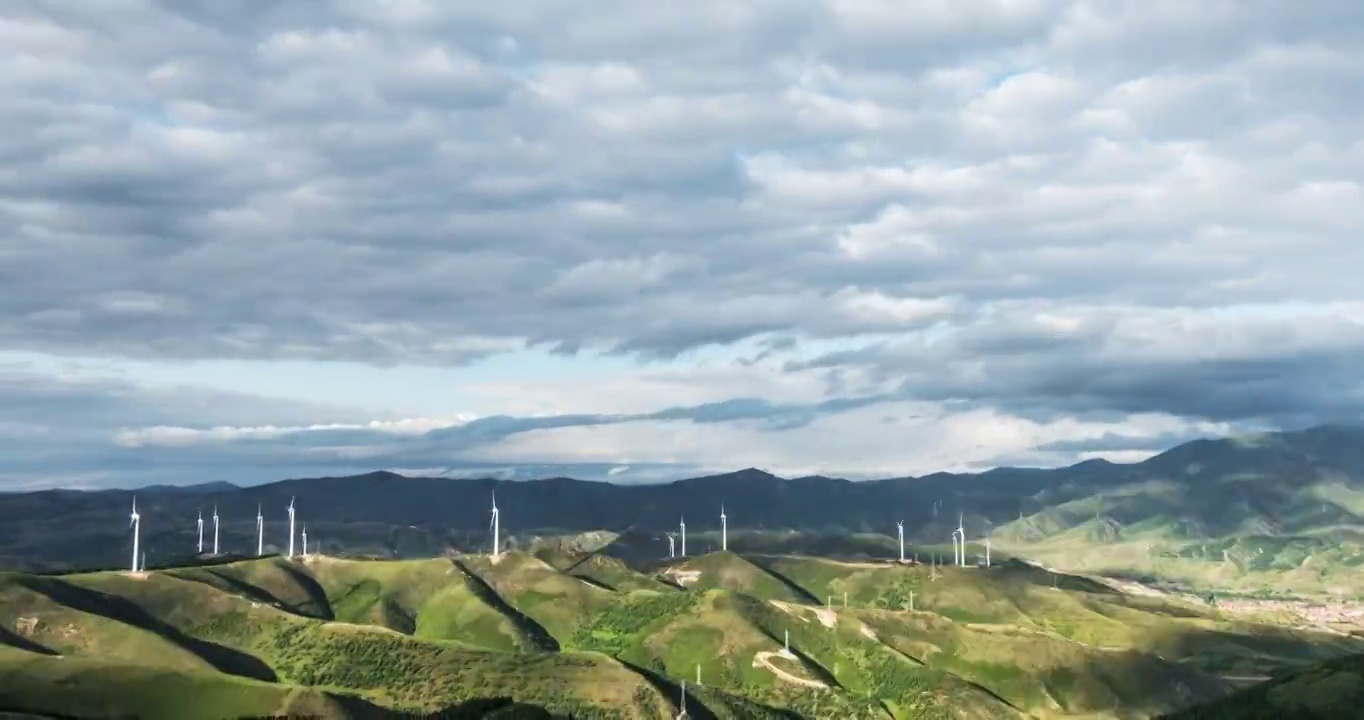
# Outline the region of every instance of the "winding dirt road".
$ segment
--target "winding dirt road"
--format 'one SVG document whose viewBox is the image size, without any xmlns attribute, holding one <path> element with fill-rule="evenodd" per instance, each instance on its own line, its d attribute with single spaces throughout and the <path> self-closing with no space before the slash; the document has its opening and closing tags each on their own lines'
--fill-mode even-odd
<svg viewBox="0 0 1364 720">
<path fill-rule="evenodd" d="M 753 661 L 753 667 L 765 668 L 781 679 L 791 683 L 814 688 L 827 688 L 825 684 L 819 681 L 798 677 L 774 665 L 770 659 L 774 656 L 780 655 L 781 653 L 766 651 L 762 651 L 755 654 Z"/>
</svg>

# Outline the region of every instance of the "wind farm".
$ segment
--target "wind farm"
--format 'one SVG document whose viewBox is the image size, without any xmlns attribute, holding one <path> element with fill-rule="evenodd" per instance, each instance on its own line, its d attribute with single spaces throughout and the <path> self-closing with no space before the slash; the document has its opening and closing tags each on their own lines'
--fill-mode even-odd
<svg viewBox="0 0 1364 720">
<path fill-rule="evenodd" d="M 1292 675 L 1364 652 L 1364 630 L 1346 620 L 1313 623 L 1255 610 L 1252 601 L 1229 593 L 1214 604 L 1198 593 L 1039 562 L 1020 552 L 1019 528 L 1039 525 L 1040 518 L 959 498 L 951 524 L 936 502 L 867 502 L 848 517 L 881 511 L 880 532 L 795 530 L 775 527 L 751 488 L 787 481 L 744 472 L 695 482 L 749 498 L 742 516 L 728 514 L 729 499 L 696 497 L 685 481 L 670 501 L 631 500 L 614 530 L 548 530 L 535 482 L 446 481 L 469 492 L 469 501 L 435 504 L 458 511 L 438 543 L 365 547 L 364 525 L 340 519 L 334 498 L 316 499 L 307 481 L 196 496 L 141 490 L 124 498 L 128 537 L 120 569 L 0 577 L 0 625 L 18 633 L 0 659 L 55 673 L 35 647 L 80 660 L 73 668 L 135 668 L 134 656 L 192 683 L 217 683 L 243 698 L 307 697 L 335 717 L 349 717 L 356 702 L 369 712 L 441 712 L 497 699 L 589 717 L 677 717 L 685 710 L 689 717 L 947 717 L 1128 718 L 1156 716 L 1234 697 L 1267 678 Z M 226 672 L 180 651 L 128 653 L 120 644 L 150 617 L 188 638 L 243 654 Z M 265 507 L 285 507 L 289 536 L 266 543 Z M 382 525 L 382 539 L 411 543 L 434 525 Z M 402 676 L 362 659 L 372 652 L 410 659 Z M 384 476 L 383 499 L 402 493 L 402 479 Z M 708 506 L 719 511 L 714 523 L 687 524 Z M 613 687 L 634 688 L 628 697 L 601 691 L 605 677 Z M 33 695 L 27 709 L 62 713 Z M 510 533 L 500 513 L 512 507 L 519 522 Z M 354 493 L 345 479 L 326 479 L 326 487 Z M 319 509 L 302 521 L 300 497 Z M 328 553 L 317 545 L 318 526 L 329 536 Z M 67 640 L 66 627 L 76 627 L 84 645 Z M 143 520 L 161 530 L 148 542 Z M 406 676 L 434 678 L 419 689 Z M 379 495 L 354 507 L 380 507 Z M 1207 552 L 1221 564 L 1232 552 Z M 628 492 L 662 493 L 662 485 Z"/>
</svg>

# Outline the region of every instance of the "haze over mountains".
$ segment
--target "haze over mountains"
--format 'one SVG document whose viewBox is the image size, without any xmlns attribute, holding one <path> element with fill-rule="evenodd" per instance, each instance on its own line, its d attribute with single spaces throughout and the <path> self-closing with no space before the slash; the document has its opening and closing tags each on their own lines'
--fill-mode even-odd
<svg viewBox="0 0 1364 720">
<path fill-rule="evenodd" d="M 755 469 L 652 485 L 619 485 L 562 478 L 512 482 L 487 479 L 410 478 L 385 471 L 345 477 L 285 480 L 246 488 L 221 483 L 97 492 L 49 491 L 0 495 L 0 547 L 8 565 L 26 567 L 100 566 L 117 564 L 124 554 L 127 507 L 135 491 L 144 520 L 144 542 L 152 564 L 184 557 L 193 548 L 194 515 L 217 508 L 222 518 L 225 553 L 253 548 L 256 507 L 265 510 L 268 544 L 280 548 L 285 505 L 297 496 L 300 518 L 325 550 L 417 558 L 486 542 L 489 498 L 496 487 L 504 532 L 523 540 L 535 535 L 601 530 L 658 533 L 673 530 L 684 516 L 695 538 L 718 529 L 718 509 L 724 503 L 734 530 L 793 530 L 808 534 L 867 533 L 892 537 L 896 520 L 904 520 L 908 537 L 919 543 L 943 544 L 961 512 L 971 539 L 991 533 L 1002 546 L 1037 544 L 1088 532 L 1087 544 L 1115 544 L 1127 539 L 1182 544 L 1240 537 L 1274 537 L 1283 542 L 1335 543 L 1353 541 L 1364 524 L 1364 429 L 1330 424 L 1301 431 L 1192 441 L 1138 463 L 1120 464 L 1097 460 L 1057 469 L 1002 468 L 979 474 L 938 474 L 858 482 L 818 476 L 786 479 Z"/>
</svg>

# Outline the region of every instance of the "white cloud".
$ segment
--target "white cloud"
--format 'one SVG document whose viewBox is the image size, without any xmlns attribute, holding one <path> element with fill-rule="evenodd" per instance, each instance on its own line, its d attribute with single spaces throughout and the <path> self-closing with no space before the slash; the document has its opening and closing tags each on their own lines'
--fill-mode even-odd
<svg viewBox="0 0 1364 720">
<path fill-rule="evenodd" d="M 1364 348 L 1358 267 L 1364 266 L 1364 140 L 1358 128 L 1364 72 L 1364 17 L 1356 0 L 1293 3 L 1076 0 L 693 2 L 661 8 L 626 2 L 469 4 L 398 0 L 235 5 L 137 2 L 64 8 L 20 0 L 0 30 L 0 345 L 59 363 L 62 356 L 99 364 L 102 373 L 75 379 L 45 367 L 35 388 L 0 376 L 15 417 L 0 436 L 68 433 L 94 445 L 15 442 L 0 454 L 0 472 L 67 477 L 128 462 L 132 447 L 195 467 L 243 463 L 295 472 L 320 459 L 456 470 L 473 444 L 513 466 L 515 452 L 659 473 L 649 462 L 906 471 L 1013 457 L 1070 461 L 1075 451 L 1029 451 L 1070 433 L 1132 435 L 1147 416 L 1176 418 L 1162 437 L 1202 431 L 1203 423 L 1277 425 L 1360 418 L 1364 403 L 1352 362 Z M 172 391 L 112 380 L 125 368 L 182 368 L 181 362 L 254 363 L 260 379 Z M 924 444 L 913 453 L 881 421 L 887 403 L 911 403 Z M 417 410 L 348 381 L 319 363 L 365 364 Z M 642 415 L 683 407 L 703 418 L 598 422 L 595 415 Z M 535 416 L 580 416 L 577 427 L 536 426 Z M 806 408 L 843 399 L 856 409 Z M 621 370 L 621 357 L 650 363 Z"/>
</svg>

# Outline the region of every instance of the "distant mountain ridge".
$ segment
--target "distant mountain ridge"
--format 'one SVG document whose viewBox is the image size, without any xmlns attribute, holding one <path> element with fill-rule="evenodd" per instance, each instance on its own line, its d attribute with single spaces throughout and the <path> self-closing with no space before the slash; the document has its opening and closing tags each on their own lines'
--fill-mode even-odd
<svg viewBox="0 0 1364 720">
<path fill-rule="evenodd" d="M 219 507 L 226 545 L 241 550 L 253 540 L 257 505 L 265 509 L 268 545 L 281 527 L 290 498 L 296 498 L 299 516 L 324 546 L 329 538 L 340 552 L 363 546 L 397 555 L 437 554 L 442 547 L 485 541 L 491 494 L 496 489 L 503 531 L 511 535 L 569 533 L 593 530 L 672 531 L 685 516 L 691 534 L 718 530 L 720 505 L 725 505 L 731 530 L 795 530 L 820 533 L 870 532 L 894 535 L 895 522 L 903 520 L 910 539 L 943 543 L 962 512 L 970 536 L 977 538 L 993 528 L 1003 542 L 1032 542 L 1096 521 L 1096 534 L 1110 539 L 1143 522 L 1158 521 L 1192 536 L 1221 537 L 1253 529 L 1295 535 L 1325 526 L 1364 526 L 1364 428 L 1333 425 L 1298 431 L 1188 442 L 1138 463 L 1122 464 L 1093 459 L 1057 469 L 1001 468 L 974 474 L 945 473 L 864 481 L 814 476 L 788 480 L 756 468 L 659 484 L 623 485 L 558 477 L 526 481 L 408 477 L 384 470 L 346 477 L 293 479 L 246 487 L 217 482 L 187 487 L 77 492 L 47 491 L 0 495 L 0 566 L 94 565 L 120 562 L 131 495 L 137 494 L 150 554 L 190 546 L 196 512 Z"/>
</svg>

